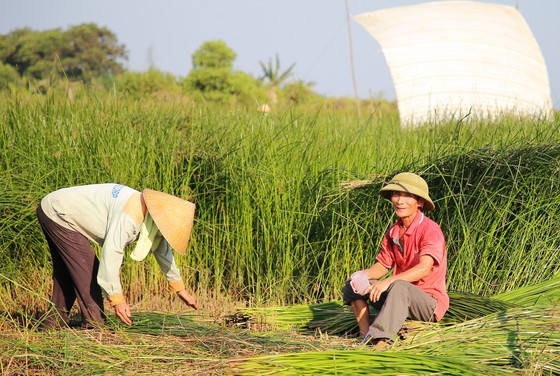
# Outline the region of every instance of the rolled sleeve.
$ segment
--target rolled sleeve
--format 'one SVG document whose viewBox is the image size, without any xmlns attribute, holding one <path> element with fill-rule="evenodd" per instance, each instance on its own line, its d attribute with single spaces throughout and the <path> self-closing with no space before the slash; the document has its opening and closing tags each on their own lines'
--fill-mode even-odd
<svg viewBox="0 0 560 376">
<path fill-rule="evenodd" d="M 169 290 L 172 292 L 176 293 L 180 291 L 185 290 L 185 287 L 182 281 L 170 281 L 169 284 Z"/>
<path fill-rule="evenodd" d="M 122 293 L 117 293 L 109 296 L 109 300 L 111 304 L 112 308 L 113 307 L 118 304 L 124 303 L 127 301 Z"/>
</svg>

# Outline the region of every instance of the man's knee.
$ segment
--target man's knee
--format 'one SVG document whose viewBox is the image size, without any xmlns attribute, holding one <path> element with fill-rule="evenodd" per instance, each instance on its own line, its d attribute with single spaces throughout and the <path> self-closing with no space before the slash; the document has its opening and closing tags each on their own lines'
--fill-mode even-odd
<svg viewBox="0 0 560 376">
<path fill-rule="evenodd" d="M 394 292 L 392 291 L 402 292 L 407 291 L 411 284 L 412 283 L 402 280 L 396 280 L 390 285 L 387 291 L 388 292 Z"/>
<path fill-rule="evenodd" d="M 342 289 L 343 297 L 343 303 L 346 305 L 351 305 L 352 302 L 358 300 L 367 300 L 367 297 L 365 297 L 359 294 L 355 293 L 350 283 L 350 279 L 348 279 Z"/>
</svg>

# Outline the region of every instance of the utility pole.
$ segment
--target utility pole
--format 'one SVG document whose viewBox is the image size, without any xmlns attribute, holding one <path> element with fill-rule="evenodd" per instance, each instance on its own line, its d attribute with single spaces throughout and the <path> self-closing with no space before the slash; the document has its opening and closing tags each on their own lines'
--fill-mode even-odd
<svg viewBox="0 0 560 376">
<path fill-rule="evenodd" d="M 361 118 L 361 109 L 358 92 L 356 80 L 355 75 L 354 58 L 353 53 L 352 36 L 351 27 L 351 20 L 348 2 L 348 0 L 345 0 L 345 4 L 347 20 L 348 31 L 349 45 L 350 60 L 351 66 L 352 79 L 357 110 L 358 117 Z"/>
</svg>

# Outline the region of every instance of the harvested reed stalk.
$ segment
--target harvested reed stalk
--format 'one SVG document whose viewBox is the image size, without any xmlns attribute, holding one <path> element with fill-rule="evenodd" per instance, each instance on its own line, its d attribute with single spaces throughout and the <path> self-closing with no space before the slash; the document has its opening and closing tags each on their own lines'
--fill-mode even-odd
<svg viewBox="0 0 560 376">
<path fill-rule="evenodd" d="M 342 308 L 342 303 L 338 301 L 324 303 L 307 305 L 296 305 L 284 307 L 245 308 L 230 316 L 226 317 L 226 322 L 233 321 L 238 317 L 243 317 L 243 326 L 255 329 L 296 330 L 304 331 L 309 329 L 309 325 L 312 321 L 330 318 Z"/>
<path fill-rule="evenodd" d="M 512 302 L 518 305 L 525 306 L 541 305 L 544 304 L 554 305 L 560 303 L 560 273 L 558 275 L 549 280 L 532 285 L 516 289 L 496 295 L 495 298 L 499 299 L 506 302 Z"/>
<path fill-rule="evenodd" d="M 473 294 L 462 292 L 449 292 L 450 302 L 450 307 L 442 319 L 442 323 L 455 323 L 465 321 L 497 312 L 502 311 L 508 308 L 514 307 L 514 304 L 508 302 L 504 302 L 494 298 L 488 298 Z"/>
<path fill-rule="evenodd" d="M 454 325 L 442 327 L 438 330 L 418 332 L 416 336 L 403 345 L 403 350 L 410 350 L 432 355 L 437 354 L 461 354 L 475 362 L 484 363 L 498 367 L 511 367 L 515 369 L 530 369 L 532 374 L 538 374 L 550 372 L 556 375 L 560 370 L 560 312 L 557 307 L 536 307 L 528 308 L 518 307 Z"/>
<path fill-rule="evenodd" d="M 376 352 L 355 349 L 349 350 L 285 354 L 273 356 L 256 357 L 238 361 L 232 365 L 235 374 L 284 374 L 288 375 L 297 374 L 338 374 L 343 375 L 364 374 L 389 375 L 448 374 L 474 375 L 487 374 L 499 375 L 508 373 L 486 365 L 467 362 L 462 360 L 447 356 L 420 355 L 411 353 L 382 351 Z"/>
<path fill-rule="evenodd" d="M 244 309 L 236 314 L 238 316 L 243 315 L 251 328 L 264 328 L 308 330 L 317 330 L 334 335 L 354 335 L 357 331 L 357 322 L 350 308 L 343 305 L 340 300 L 326 303 L 310 305 L 298 305 L 286 307 L 272 307 Z M 447 324 L 461 322 L 501 311 L 514 306 L 513 304 L 468 293 L 450 292 L 450 307 L 442 322 Z M 372 321 L 378 312 L 371 306 L 370 312 Z"/>
<path fill-rule="evenodd" d="M 490 374 L 495 375 L 516 373 L 525 371 L 532 374 L 540 374 L 544 373 L 557 374 L 560 369 L 560 332 L 557 327 L 560 319 L 558 310 L 553 307 L 534 309 L 516 308 L 451 326 L 437 326 L 428 331 L 420 331 L 416 335 L 381 353 L 364 350 L 309 352 L 236 359 L 233 365 L 236 374 L 250 373 L 301 374 L 332 373 L 343 374 L 362 374 L 366 368 L 368 374 L 404 374 L 408 375 L 436 373 L 441 374 Z"/>
<path fill-rule="evenodd" d="M 346 189 L 352 189 L 368 187 L 380 182 L 385 176 L 380 174 L 372 174 L 374 175 L 370 175 L 370 179 L 344 181 L 340 183 L 341 188 Z"/>
<path fill-rule="evenodd" d="M 371 186 L 374 182 L 371 180 L 351 180 L 353 181 L 349 181 L 341 182 L 340 185 L 343 189 L 353 189 L 366 187 Z"/>
</svg>

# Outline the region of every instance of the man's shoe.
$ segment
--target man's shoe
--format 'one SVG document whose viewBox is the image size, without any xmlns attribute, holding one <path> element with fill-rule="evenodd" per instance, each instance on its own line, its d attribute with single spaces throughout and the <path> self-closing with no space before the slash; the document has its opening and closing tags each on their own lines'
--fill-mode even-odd
<svg viewBox="0 0 560 376">
<path fill-rule="evenodd" d="M 369 332 L 367 332 L 360 344 L 360 346 L 363 346 L 374 341 L 374 340 Z"/>
</svg>

